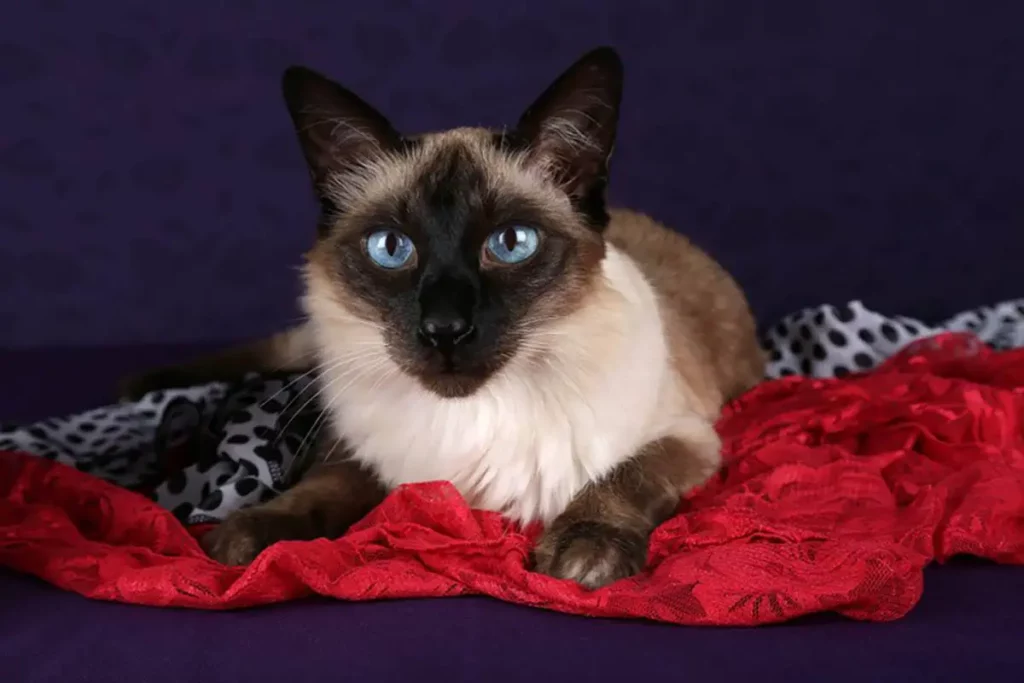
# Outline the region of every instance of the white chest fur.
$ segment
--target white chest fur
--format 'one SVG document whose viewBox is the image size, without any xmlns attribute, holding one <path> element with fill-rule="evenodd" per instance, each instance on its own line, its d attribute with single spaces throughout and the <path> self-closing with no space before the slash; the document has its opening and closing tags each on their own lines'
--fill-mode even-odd
<svg viewBox="0 0 1024 683">
<path fill-rule="evenodd" d="M 670 364 L 656 297 L 634 262 L 610 247 L 603 263 L 604 285 L 584 308 L 545 330 L 537 349 L 522 353 L 471 397 L 446 400 L 426 390 L 386 359 L 364 361 L 369 369 L 353 370 L 348 362 L 359 349 L 382 345 L 378 329 L 315 310 L 316 300 L 307 300 L 324 371 L 322 392 L 337 434 L 342 435 L 356 457 L 373 467 L 387 485 L 443 480 L 452 482 L 474 507 L 502 512 L 518 521 L 549 520 L 561 512 L 584 485 L 608 472 L 648 442 L 671 433 L 685 409 Z"/>
</svg>

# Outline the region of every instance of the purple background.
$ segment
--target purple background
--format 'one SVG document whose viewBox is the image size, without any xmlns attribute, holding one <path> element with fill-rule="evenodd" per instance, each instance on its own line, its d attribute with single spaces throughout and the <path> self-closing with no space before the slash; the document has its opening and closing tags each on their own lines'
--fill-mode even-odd
<svg viewBox="0 0 1024 683">
<path fill-rule="evenodd" d="M 79 409 L 112 399 L 114 375 L 193 352 L 206 343 L 260 334 L 295 318 L 296 266 L 313 235 L 313 208 L 307 181 L 278 90 L 279 72 L 294 61 L 325 71 L 355 89 L 408 130 L 508 122 L 563 68 L 589 47 L 608 42 L 621 49 L 628 71 L 621 137 L 614 168 L 613 197 L 689 232 L 739 276 L 763 322 L 803 305 L 860 298 L 872 307 L 934 319 L 967 307 L 1024 295 L 1024 4 L 1016 0 L 528 0 L 517 2 L 346 0 L 6 0 L 0 13 L 0 347 L 36 347 L 0 353 L 0 419 L 30 419 Z M 1019 681 L 1023 666 L 1024 576 L 1020 569 L 971 564 L 928 570 L 924 600 L 906 619 L 890 624 L 857 624 L 826 616 L 762 630 L 696 629 L 575 618 L 475 599 L 349 604 L 317 601 L 218 615 L 93 602 L 0 570 L 0 669 L 18 681 L 201 680 L 410 680 L 432 675 L 451 681 L 558 679 L 784 681 Z M 40 347 L 87 345 L 106 349 L 48 351 Z"/>
<path fill-rule="evenodd" d="M 693 236 L 737 274 L 763 322 L 806 304 L 862 298 L 869 306 L 932 318 L 1024 292 L 1020 274 L 1024 243 L 1024 9 L 1018 1 L 809 0 L 533 0 L 519 3 L 302 0 L 134 1 L 21 0 L 4 3 L 0 47 L 0 347 L 205 342 L 258 335 L 296 318 L 296 267 L 313 234 L 313 202 L 279 91 L 280 71 L 295 61 L 323 70 L 359 92 L 407 130 L 511 122 L 554 76 L 585 50 L 602 42 L 619 46 L 627 65 L 625 107 L 612 187 L 613 199 L 651 213 Z"/>
<path fill-rule="evenodd" d="M 169 683 L 257 681 L 391 683 L 395 681 L 491 683 L 568 681 L 762 683 L 1019 683 L 1022 665 L 1020 638 L 1024 625 L 1020 609 L 1024 572 L 1010 567 L 954 566 L 926 571 L 926 592 L 919 606 L 902 620 L 880 624 L 817 617 L 783 625 L 751 629 L 683 627 L 639 622 L 579 618 L 475 597 L 351 604 L 312 599 L 275 607 L 224 613 L 161 609 L 93 602 L 0 570 L 0 605 L 21 605 L 16 617 L 5 621 L 0 607 L 0 665 L 14 683 L 124 682 Z"/>
</svg>

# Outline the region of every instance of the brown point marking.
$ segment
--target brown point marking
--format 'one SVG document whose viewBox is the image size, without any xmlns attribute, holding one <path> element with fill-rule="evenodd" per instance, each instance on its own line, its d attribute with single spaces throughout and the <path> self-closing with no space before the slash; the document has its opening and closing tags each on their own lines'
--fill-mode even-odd
<svg viewBox="0 0 1024 683">
<path fill-rule="evenodd" d="M 651 532 L 674 513 L 684 492 L 704 482 L 709 475 L 709 468 L 689 446 L 678 439 L 669 438 L 650 443 L 635 457 L 621 465 L 606 478 L 588 485 L 554 521 L 541 536 L 534 553 L 536 571 L 553 576 L 574 580 L 589 588 L 597 588 L 640 571 L 646 561 L 648 541 Z"/>
<path fill-rule="evenodd" d="M 385 497 L 385 490 L 375 476 L 342 453 L 324 462 L 316 462 L 296 485 L 266 503 L 238 511 L 208 533 L 202 540 L 202 545 L 211 558 L 227 565 L 247 565 L 266 548 L 282 540 L 309 540 L 322 537 L 337 538 L 374 508 Z M 328 447 L 328 440 L 320 438 L 314 456 L 323 459 Z"/>
</svg>

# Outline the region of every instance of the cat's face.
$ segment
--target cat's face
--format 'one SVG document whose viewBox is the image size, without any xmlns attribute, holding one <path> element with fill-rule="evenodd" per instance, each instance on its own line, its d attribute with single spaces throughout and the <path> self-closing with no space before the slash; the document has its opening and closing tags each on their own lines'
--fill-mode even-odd
<svg viewBox="0 0 1024 683">
<path fill-rule="evenodd" d="M 318 309 L 341 320 L 354 320 L 378 330 L 379 343 L 390 360 L 429 389 L 445 397 L 468 396 L 517 355 L 543 349 L 550 325 L 582 305 L 598 274 L 605 249 L 601 233 L 607 222 L 604 196 L 621 90 L 622 66 L 614 52 L 602 48 L 586 55 L 563 74 L 523 115 L 515 129 L 501 133 L 480 129 L 459 129 L 413 137 L 401 137 L 380 114 L 350 92 L 306 69 L 294 68 L 285 73 L 284 92 L 323 208 L 317 241 L 309 256 L 306 295 L 319 297 Z M 339 338 L 337 345 L 374 343 Z"/>
</svg>

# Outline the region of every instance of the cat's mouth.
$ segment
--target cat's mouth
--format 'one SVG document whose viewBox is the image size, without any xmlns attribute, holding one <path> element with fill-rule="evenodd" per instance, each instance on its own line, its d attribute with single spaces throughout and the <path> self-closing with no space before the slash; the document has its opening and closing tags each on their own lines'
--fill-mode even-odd
<svg viewBox="0 0 1024 683">
<path fill-rule="evenodd" d="M 426 389 L 444 398 L 464 398 L 473 394 L 491 377 L 495 369 L 484 363 L 476 363 L 469 359 L 435 351 L 419 359 L 410 369 L 412 373 Z"/>
<path fill-rule="evenodd" d="M 485 380 L 480 378 L 458 373 L 453 371 L 439 373 L 434 375 L 421 377 L 421 381 L 427 389 L 444 398 L 465 398 L 476 392 Z"/>
</svg>

